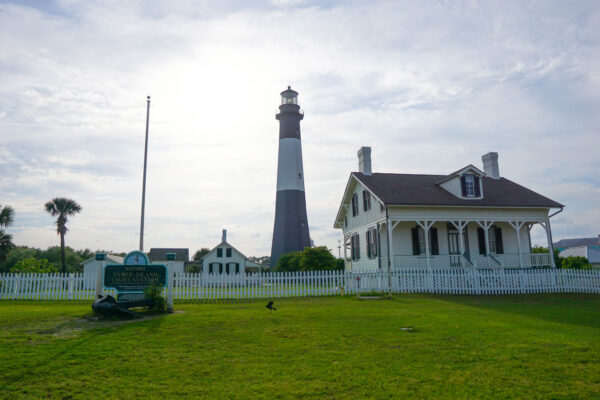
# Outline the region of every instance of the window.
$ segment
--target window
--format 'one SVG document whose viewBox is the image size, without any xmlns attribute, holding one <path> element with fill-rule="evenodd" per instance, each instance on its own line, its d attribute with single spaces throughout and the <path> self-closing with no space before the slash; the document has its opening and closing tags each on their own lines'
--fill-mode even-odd
<svg viewBox="0 0 600 400">
<path fill-rule="evenodd" d="M 490 253 L 495 254 L 503 254 L 503 246 L 502 233 L 502 229 L 494 225 L 489 228 L 488 233 L 488 245 Z M 479 227 L 477 230 L 478 234 L 479 254 L 486 256 L 485 237 L 485 233 L 483 228 Z"/>
<path fill-rule="evenodd" d="M 359 260 L 360 258 L 359 234 L 353 234 L 351 238 L 351 252 L 352 260 Z"/>
<path fill-rule="evenodd" d="M 418 226 L 413 228 L 412 229 L 413 255 L 426 255 L 426 251 L 425 234 L 423 228 Z M 429 229 L 429 245 L 430 255 L 439 255 L 439 249 L 437 229 L 433 227 Z"/>
<path fill-rule="evenodd" d="M 371 201 L 370 192 L 363 190 L 363 207 L 364 211 L 367 211 L 371 209 Z"/>
<path fill-rule="evenodd" d="M 223 258 L 223 250 L 222 248 L 218 248 L 217 251 L 217 257 L 221 258 L 222 256 Z"/>
<path fill-rule="evenodd" d="M 226 257 L 230 258 L 231 256 L 232 258 L 232 249 L 230 248 L 226 248 Z"/>
<path fill-rule="evenodd" d="M 369 258 L 372 258 L 377 257 L 378 251 L 377 230 L 376 228 L 370 228 L 367 232 L 367 254 Z"/>
<path fill-rule="evenodd" d="M 357 216 L 359 212 L 358 205 L 358 195 L 359 194 L 355 193 L 352 198 L 352 214 L 353 216 Z"/>
<path fill-rule="evenodd" d="M 473 175 L 466 175 L 465 178 L 465 195 L 468 197 L 474 197 L 474 179 Z"/>
<path fill-rule="evenodd" d="M 466 174 L 461 177 L 461 191 L 463 197 L 481 197 L 481 185 L 479 177 L 471 174 Z"/>
</svg>

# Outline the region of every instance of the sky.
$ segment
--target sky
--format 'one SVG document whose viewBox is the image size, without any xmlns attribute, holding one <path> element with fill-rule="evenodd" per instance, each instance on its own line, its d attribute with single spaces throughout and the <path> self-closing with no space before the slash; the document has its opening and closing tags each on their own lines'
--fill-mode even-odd
<svg viewBox="0 0 600 400">
<path fill-rule="evenodd" d="M 70 218 L 67 246 L 128 252 L 138 248 L 147 95 L 151 96 L 144 248 L 161 247 L 211 248 L 220 242 L 222 229 L 227 229 L 229 242 L 248 256 L 264 256 L 270 253 L 275 208 L 279 93 L 291 84 L 306 115 L 301 124 L 306 194 L 310 234 L 316 245 L 326 245 L 336 254 L 341 232 L 332 227 L 350 172 L 358 169 L 356 151 L 362 146 L 371 146 L 374 172 L 446 174 L 469 164 L 482 167 L 481 156 L 490 151 L 498 152 L 501 175 L 561 203 L 566 209 L 551 220 L 554 239 L 600 235 L 600 4 L 596 1 L 317 1 L 303 0 L 241 1 L 30 1 L 0 2 L 0 203 L 15 208 L 15 223 L 8 229 L 17 244 L 44 248 L 59 244 L 53 219 L 44 211 L 43 204 L 54 197 L 70 197 L 82 205 L 82 213 Z M 546 244 L 543 228 L 532 232 L 534 243 Z"/>
</svg>

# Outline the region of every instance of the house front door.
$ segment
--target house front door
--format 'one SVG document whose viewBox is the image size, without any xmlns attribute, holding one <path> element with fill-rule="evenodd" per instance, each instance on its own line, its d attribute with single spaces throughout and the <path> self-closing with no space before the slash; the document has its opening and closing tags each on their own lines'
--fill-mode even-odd
<svg viewBox="0 0 600 400">
<path fill-rule="evenodd" d="M 452 267 L 460 267 L 462 261 L 460 257 L 460 249 L 459 238 L 460 236 L 458 230 L 452 224 L 448 224 L 448 242 L 450 265 Z M 470 260 L 469 248 L 468 243 L 468 234 L 467 229 L 463 230 L 465 251 L 464 257 Z"/>
</svg>

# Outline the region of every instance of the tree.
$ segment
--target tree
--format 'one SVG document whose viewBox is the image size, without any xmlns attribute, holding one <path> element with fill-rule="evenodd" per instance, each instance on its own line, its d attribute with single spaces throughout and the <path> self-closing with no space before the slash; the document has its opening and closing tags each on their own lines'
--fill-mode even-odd
<svg viewBox="0 0 600 400">
<path fill-rule="evenodd" d="M 305 248 L 302 254 L 300 265 L 302 271 L 317 270 L 331 270 L 335 269 L 336 265 L 336 260 L 329 250 L 324 246 L 319 246 L 317 247 L 309 247 Z"/>
<path fill-rule="evenodd" d="M 592 267 L 589 261 L 586 257 L 576 256 L 569 256 L 561 259 L 561 268 L 570 269 L 591 269 Z"/>
<path fill-rule="evenodd" d="M 0 261 L 5 261 L 7 257 L 10 252 L 15 246 L 12 241 L 12 235 L 8 234 L 2 229 L 0 229 Z M 4 206 L 0 205 L 0 228 L 6 227 L 10 225 L 14 222 L 14 209 L 9 206 Z"/>
<path fill-rule="evenodd" d="M 11 251 L 15 246 L 12 241 L 12 235 L 8 234 L 7 234 L 2 230 L 0 230 L 0 261 L 5 262 L 9 254 Z"/>
<path fill-rule="evenodd" d="M 68 220 L 68 216 L 71 216 L 81 212 L 81 207 L 78 203 L 71 199 L 65 198 L 54 198 L 53 200 L 46 203 L 45 205 L 45 209 L 52 217 L 57 216 L 56 224 L 57 226 L 57 234 L 60 235 L 61 253 L 61 258 L 62 272 L 66 272 L 65 249 L 65 240 L 64 238 L 68 230 L 66 224 Z"/>
<path fill-rule="evenodd" d="M 51 273 L 58 272 L 58 267 L 49 265 L 49 264 L 47 259 L 37 259 L 33 257 L 29 257 L 19 261 L 15 266 L 10 269 L 10 272 L 25 273 Z"/>
<path fill-rule="evenodd" d="M 279 258 L 275 271 L 304 271 L 327 270 L 331 270 L 340 269 L 340 264 L 337 260 L 325 246 L 319 246 L 317 247 L 306 247 L 303 251 L 286 253 Z M 341 263 L 341 269 L 343 269 L 343 262 Z"/>
<path fill-rule="evenodd" d="M 202 257 L 203 257 L 210 252 L 210 249 L 206 248 L 201 248 L 200 250 L 196 251 L 196 253 L 192 256 L 193 261 L 200 261 Z"/>
<path fill-rule="evenodd" d="M 302 252 L 289 252 L 291 253 L 286 253 L 281 256 L 278 260 L 277 264 L 274 269 L 275 271 L 279 272 L 283 272 L 300 271 L 300 261 L 302 256 Z"/>
<path fill-rule="evenodd" d="M 12 207 L 8 206 L 4 206 L 0 205 L 0 228 L 9 226 L 10 225 L 14 222 L 14 210 Z"/>
</svg>

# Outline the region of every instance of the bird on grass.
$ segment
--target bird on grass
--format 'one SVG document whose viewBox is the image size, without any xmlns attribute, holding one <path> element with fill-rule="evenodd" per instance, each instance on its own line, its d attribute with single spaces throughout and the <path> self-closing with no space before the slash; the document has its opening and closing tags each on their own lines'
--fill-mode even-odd
<svg viewBox="0 0 600 400">
<path fill-rule="evenodd" d="M 272 311 L 277 309 L 273 307 L 273 301 L 271 301 L 266 305 L 266 309 L 267 308 Z"/>
</svg>

